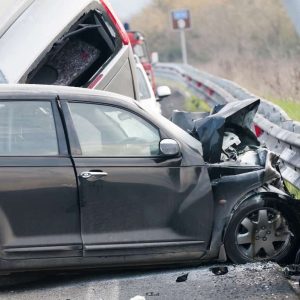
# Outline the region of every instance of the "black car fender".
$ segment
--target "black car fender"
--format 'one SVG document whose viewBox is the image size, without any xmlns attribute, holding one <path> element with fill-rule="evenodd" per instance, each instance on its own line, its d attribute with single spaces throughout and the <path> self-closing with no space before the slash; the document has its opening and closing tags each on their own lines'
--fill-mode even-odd
<svg viewBox="0 0 300 300">
<path fill-rule="evenodd" d="M 262 207 L 266 206 L 270 203 L 270 199 L 272 199 L 272 207 L 276 208 L 281 211 L 292 216 L 291 218 L 297 223 L 295 224 L 300 224 L 300 201 L 293 198 L 287 194 L 279 190 L 273 191 L 274 187 L 269 185 L 265 187 L 256 191 L 254 191 L 241 200 L 235 205 L 230 214 L 224 227 L 222 234 L 222 245 L 224 244 L 224 240 L 229 225 L 236 211 L 242 209 L 247 206 L 254 204 L 258 204 Z M 274 206 L 274 199 L 276 203 Z M 226 249 L 221 249 L 224 251 Z"/>
<path fill-rule="evenodd" d="M 246 199 L 261 187 L 263 183 L 264 174 L 264 170 L 260 169 L 240 174 L 226 176 L 213 180 L 212 184 L 214 197 L 214 221 L 209 252 L 209 256 L 217 257 L 223 242 L 223 237 L 224 229 L 228 223 L 232 212 L 236 205 Z"/>
<path fill-rule="evenodd" d="M 295 199 L 287 194 L 286 194 L 281 191 L 277 192 L 266 190 L 264 191 L 258 190 L 249 195 L 245 198 L 238 202 L 235 206 L 232 211 L 225 227 L 224 234 L 234 214 L 237 210 L 242 208 L 245 206 L 251 205 L 252 203 L 261 204 L 262 207 L 268 205 L 269 199 L 276 200 L 277 204 L 277 208 L 280 208 L 294 215 L 296 221 L 300 222 L 300 201 Z M 273 189 L 273 186 L 266 187 Z"/>
<path fill-rule="evenodd" d="M 260 203 L 264 205 L 268 199 L 276 199 L 279 205 L 284 209 L 300 212 L 300 203 L 282 191 L 271 185 L 264 184 L 265 171 L 261 169 L 259 170 L 249 171 L 243 174 L 239 174 L 222 177 L 213 181 L 214 206 L 215 216 L 211 240 L 209 253 L 214 256 L 218 256 L 221 247 L 223 243 L 226 230 L 236 210 L 244 205 L 249 205 L 251 201 Z M 295 218 L 300 220 L 300 214 Z"/>
</svg>

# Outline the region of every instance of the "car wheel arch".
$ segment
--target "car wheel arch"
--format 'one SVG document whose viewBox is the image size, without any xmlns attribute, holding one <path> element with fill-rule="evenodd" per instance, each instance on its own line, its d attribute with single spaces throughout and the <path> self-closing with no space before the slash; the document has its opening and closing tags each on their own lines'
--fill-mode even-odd
<svg viewBox="0 0 300 300">
<path fill-rule="evenodd" d="M 295 239 L 300 239 L 300 231 L 297 227 L 296 224 L 300 222 L 300 201 L 297 201 L 290 196 L 286 194 L 280 194 L 273 192 L 266 191 L 264 192 L 257 192 L 247 196 L 239 201 L 234 207 L 231 212 L 223 229 L 222 236 L 222 249 L 225 255 L 226 260 L 228 256 L 226 252 L 225 242 L 228 229 L 229 226 L 233 220 L 235 214 L 249 206 L 257 204 L 262 207 L 270 207 L 278 210 L 284 213 L 284 216 L 289 216 L 289 220 L 293 219 L 296 222 L 293 222 L 292 226 L 295 230 L 296 227 L 296 235 Z M 276 205 L 274 205 L 274 201 L 276 201 Z"/>
</svg>

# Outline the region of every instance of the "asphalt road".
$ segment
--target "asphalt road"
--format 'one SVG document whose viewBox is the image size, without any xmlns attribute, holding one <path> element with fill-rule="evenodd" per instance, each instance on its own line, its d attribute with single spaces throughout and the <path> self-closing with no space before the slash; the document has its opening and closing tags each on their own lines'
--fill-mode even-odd
<svg viewBox="0 0 300 300">
<path fill-rule="evenodd" d="M 186 269 L 151 271 L 107 273 L 99 272 L 76 274 L 78 275 L 53 275 L 25 284 L 21 284 L 0 290 L 0 299 L 15 300 L 23 299 L 26 300 L 44 299 L 71 300 L 99 300 L 134 299 L 138 300 L 143 299 L 170 299 L 174 300 L 191 299 L 278 299 L 298 299 L 297 295 L 292 289 L 290 284 L 283 276 L 281 271 L 277 265 L 271 263 L 264 265 L 259 264 L 240 266 L 229 266 L 227 275 L 216 275 L 211 272 L 208 267 L 203 267 L 190 269 Z M 187 275 L 186 281 L 180 282 L 176 282 L 177 278 L 183 275 Z"/>
<path fill-rule="evenodd" d="M 179 91 L 172 91 L 172 95 L 169 97 L 165 99 L 164 99 L 160 102 L 162 111 L 162 113 L 165 117 L 170 118 L 172 114 L 173 110 L 184 110 L 184 106 L 185 98 L 183 94 Z"/>
</svg>

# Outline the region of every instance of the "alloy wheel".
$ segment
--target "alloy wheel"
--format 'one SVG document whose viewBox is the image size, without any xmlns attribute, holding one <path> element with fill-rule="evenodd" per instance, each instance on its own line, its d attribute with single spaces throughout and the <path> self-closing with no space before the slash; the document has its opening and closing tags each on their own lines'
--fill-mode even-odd
<svg viewBox="0 0 300 300">
<path fill-rule="evenodd" d="M 286 220 L 278 210 L 271 208 L 262 208 L 254 211 L 247 215 L 240 223 L 237 227 L 236 236 L 236 243 L 240 252 L 245 256 L 253 260 L 262 260 L 271 259 L 275 257 L 285 250 L 289 245 L 291 234 Z"/>
</svg>

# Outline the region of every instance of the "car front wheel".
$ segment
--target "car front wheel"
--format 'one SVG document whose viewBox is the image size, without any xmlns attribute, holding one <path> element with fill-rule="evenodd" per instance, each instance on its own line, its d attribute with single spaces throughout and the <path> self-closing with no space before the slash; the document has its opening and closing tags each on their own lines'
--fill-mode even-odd
<svg viewBox="0 0 300 300">
<path fill-rule="evenodd" d="M 298 236 L 295 219 L 291 211 L 286 207 L 279 206 L 275 199 L 266 199 L 260 203 L 256 202 L 242 205 L 237 209 L 233 215 L 226 231 L 224 242 L 227 255 L 234 263 L 245 263 L 249 262 L 270 260 L 278 262 L 287 262 L 294 258 L 297 245 Z"/>
</svg>

